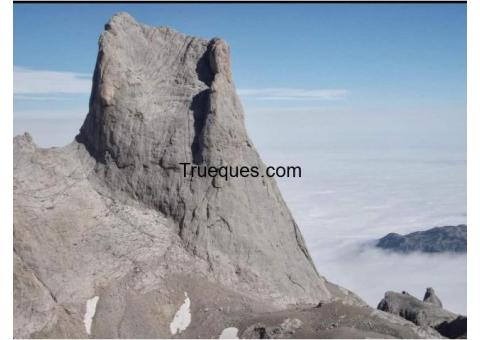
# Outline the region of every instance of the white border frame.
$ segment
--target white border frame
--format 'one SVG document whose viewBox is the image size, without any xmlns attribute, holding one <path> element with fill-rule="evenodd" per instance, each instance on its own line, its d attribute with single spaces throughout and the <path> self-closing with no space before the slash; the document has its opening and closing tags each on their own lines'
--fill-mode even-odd
<svg viewBox="0 0 480 340">
<path fill-rule="evenodd" d="M 13 146 L 12 142 L 13 134 L 13 7 L 11 1 L 0 1 L 0 27 L 2 47 L 0 55 L 0 156 L 2 160 L 0 170 L 0 215 L 1 221 L 0 226 L 0 260 L 2 277 L 0 281 L 1 300 L 0 309 L 0 337 L 4 339 L 12 338 L 13 334 L 13 229 Z"/>
<path fill-rule="evenodd" d="M 480 87 L 479 85 L 480 77 L 480 3 L 478 0 L 469 0 L 467 4 L 467 110 L 467 213 L 468 228 L 467 279 L 467 301 L 468 335 L 468 339 L 476 339 L 480 338 L 480 333 L 478 325 L 479 317 L 478 303 L 480 303 L 480 294 L 479 290 L 480 284 L 480 257 L 479 232 L 480 188 L 480 183 L 479 179 L 480 171 L 480 155 L 479 150 L 480 143 L 479 118 L 478 113 L 480 106 Z"/>
<path fill-rule="evenodd" d="M 13 235 L 12 231 L 13 221 L 13 164 L 12 157 L 13 119 L 13 5 L 11 1 L 0 0 L 0 20 L 2 49 L 0 61 L 0 148 L 1 156 L 0 181 L 1 185 L 0 206 L 1 225 L 0 244 L 0 260 L 3 277 L 1 281 L 0 328 L 0 338 L 13 338 L 13 259 L 12 249 Z M 479 128 L 480 88 L 480 0 L 469 0 L 467 4 L 468 50 L 467 72 L 468 76 L 467 133 L 468 147 L 467 151 L 468 163 L 468 190 L 467 194 L 468 236 L 469 241 L 468 254 L 468 307 L 468 336 L 471 340 L 480 338 L 478 323 L 479 319 L 478 303 L 480 303 L 480 247 L 479 240 L 480 182 L 480 132 Z"/>
</svg>

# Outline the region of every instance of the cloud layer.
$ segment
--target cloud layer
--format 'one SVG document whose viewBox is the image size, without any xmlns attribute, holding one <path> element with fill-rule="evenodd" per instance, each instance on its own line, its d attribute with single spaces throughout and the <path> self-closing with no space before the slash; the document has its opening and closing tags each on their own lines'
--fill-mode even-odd
<svg viewBox="0 0 480 340">
<path fill-rule="evenodd" d="M 238 94 L 243 97 L 250 97 L 259 99 L 276 100 L 336 100 L 344 98 L 348 93 L 348 91 L 343 89 L 314 89 L 292 88 L 253 88 L 249 89 L 239 89 Z"/>
<path fill-rule="evenodd" d="M 92 82 L 90 74 L 70 72 L 60 72 L 44 70 L 36 70 L 24 67 L 14 66 L 14 95 L 20 95 L 22 99 L 29 97 L 41 95 L 62 94 L 84 94 L 90 92 Z"/>
<path fill-rule="evenodd" d="M 62 72 L 46 70 L 36 70 L 26 67 L 14 66 L 14 94 L 17 99 L 58 99 L 59 97 L 44 97 L 45 95 L 60 94 L 85 94 L 90 92 L 91 88 L 91 74 L 71 72 Z M 349 92 L 343 89 L 315 89 L 293 88 L 248 88 L 238 90 L 239 96 L 259 99 L 272 100 L 336 100 L 344 98 Z"/>
</svg>

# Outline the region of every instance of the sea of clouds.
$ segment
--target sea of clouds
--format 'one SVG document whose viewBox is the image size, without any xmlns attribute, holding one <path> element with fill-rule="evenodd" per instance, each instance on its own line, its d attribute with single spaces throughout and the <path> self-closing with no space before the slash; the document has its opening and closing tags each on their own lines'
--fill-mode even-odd
<svg viewBox="0 0 480 340">
<path fill-rule="evenodd" d="M 302 178 L 287 178 L 277 179 L 283 195 L 301 229 L 317 268 L 326 278 L 355 292 L 375 308 L 387 290 L 407 291 L 421 299 L 427 287 L 433 287 L 448 310 L 466 314 L 466 254 L 396 254 L 383 251 L 373 246 L 376 240 L 391 232 L 406 233 L 440 226 L 466 223 L 466 158 L 464 118 L 461 114 L 452 117 L 447 114 L 429 113 L 407 116 L 389 112 L 361 116 L 345 112 L 329 114 L 307 110 L 251 110 L 247 117 L 247 125 L 251 136 L 264 161 L 270 165 L 302 165 Z"/>
</svg>

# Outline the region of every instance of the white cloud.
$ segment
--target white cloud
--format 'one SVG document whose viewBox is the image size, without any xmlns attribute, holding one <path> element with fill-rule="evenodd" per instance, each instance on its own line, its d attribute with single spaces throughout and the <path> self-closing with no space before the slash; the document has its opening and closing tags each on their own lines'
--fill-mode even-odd
<svg viewBox="0 0 480 340">
<path fill-rule="evenodd" d="M 66 72 L 62 72 L 46 70 L 36 70 L 26 67 L 14 66 L 14 94 L 17 99 L 35 99 L 40 100 L 57 98 L 59 97 L 42 97 L 46 95 L 59 94 L 86 94 L 90 93 L 91 87 L 91 75 L 86 73 Z M 239 96 L 271 100 L 336 100 L 344 98 L 349 92 L 343 89 L 314 89 L 292 88 L 252 88 L 248 89 L 238 89 Z"/>
<path fill-rule="evenodd" d="M 45 108 L 29 110 L 14 110 L 14 119 L 40 119 L 44 120 L 53 119 L 69 119 L 73 118 L 77 119 L 79 118 L 84 119 L 88 111 L 88 104 L 83 108 L 79 108 L 75 107 L 71 108 Z"/>
<path fill-rule="evenodd" d="M 250 89 L 239 89 L 238 92 L 241 97 L 250 97 L 259 99 L 276 100 L 336 100 L 344 98 L 347 95 L 348 91 L 343 89 L 313 89 L 291 88 L 254 88 Z"/>
<path fill-rule="evenodd" d="M 37 94 L 15 94 L 15 99 L 18 100 L 40 101 L 61 101 L 70 100 L 78 98 L 78 94 L 60 94 L 52 96 L 53 95 Z"/>
<path fill-rule="evenodd" d="M 82 94 L 89 93 L 91 89 L 91 75 L 89 74 L 70 72 L 62 72 L 43 70 L 36 70 L 24 67 L 14 66 L 14 95 L 21 95 L 24 100 L 28 96 L 36 95 L 55 94 Z"/>
</svg>

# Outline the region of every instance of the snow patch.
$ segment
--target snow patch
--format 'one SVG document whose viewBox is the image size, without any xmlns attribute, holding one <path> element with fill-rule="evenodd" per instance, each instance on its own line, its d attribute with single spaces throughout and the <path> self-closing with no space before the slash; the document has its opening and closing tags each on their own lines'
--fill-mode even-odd
<svg viewBox="0 0 480 340">
<path fill-rule="evenodd" d="M 91 331 L 91 327 L 93 318 L 95 316 L 96 310 L 96 306 L 99 299 L 99 298 L 100 297 L 96 296 L 86 301 L 86 311 L 84 317 L 84 323 L 87 334 L 90 335 Z"/>
<path fill-rule="evenodd" d="M 171 334 L 176 335 L 174 334 L 180 333 L 186 329 L 189 325 L 191 321 L 191 317 L 190 308 L 191 303 L 186 291 L 185 294 L 185 298 L 184 303 L 180 306 L 179 310 L 175 313 L 174 318 L 170 324 L 170 328 Z"/>
<path fill-rule="evenodd" d="M 238 339 L 238 329 L 234 327 L 228 327 L 223 330 L 219 337 L 219 339 Z"/>
<path fill-rule="evenodd" d="M 303 324 L 301 320 L 295 318 L 293 319 L 288 318 L 284 320 L 280 326 L 282 330 L 289 332 L 294 332 L 294 330 L 298 328 Z"/>
</svg>

